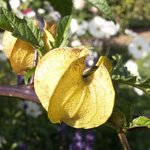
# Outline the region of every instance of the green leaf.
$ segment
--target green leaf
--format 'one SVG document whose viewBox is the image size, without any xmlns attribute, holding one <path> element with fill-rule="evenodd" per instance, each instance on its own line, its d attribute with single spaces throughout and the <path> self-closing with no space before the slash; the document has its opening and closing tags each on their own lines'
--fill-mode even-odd
<svg viewBox="0 0 150 150">
<path fill-rule="evenodd" d="M 107 1 L 105 0 L 87 0 L 90 4 L 96 7 L 99 11 L 103 12 L 105 16 L 109 19 L 113 20 L 115 22 L 114 16 L 113 15 L 111 9 L 107 3 Z"/>
<path fill-rule="evenodd" d="M 35 68 L 30 68 L 32 69 L 29 69 L 26 73 L 24 77 L 24 80 L 25 84 L 28 84 L 30 78 L 31 78 L 35 71 Z"/>
<path fill-rule="evenodd" d="M 68 41 L 67 42 L 69 29 L 70 26 L 71 16 L 67 16 L 65 17 L 64 17 L 60 20 L 58 24 L 57 33 L 54 45 L 54 47 L 62 47 L 66 45 Z"/>
<path fill-rule="evenodd" d="M 72 1 L 73 0 L 60 0 L 62 1 L 58 0 L 49 0 L 50 4 L 54 7 L 54 9 L 60 13 L 62 17 L 66 16 L 71 15 L 72 9 L 72 4 L 73 6 Z"/>
<path fill-rule="evenodd" d="M 150 78 L 146 79 L 142 80 L 144 79 L 139 79 L 139 77 L 131 75 L 131 73 L 126 69 L 128 68 L 124 66 L 120 55 L 115 55 L 117 56 L 113 56 L 113 58 L 117 63 L 114 67 L 112 73 L 112 79 L 117 82 L 122 84 L 126 84 L 140 89 L 149 94 L 150 94 Z"/>
<path fill-rule="evenodd" d="M 115 79 L 121 79 L 119 78 L 124 79 L 129 79 L 134 76 L 131 76 L 131 73 L 126 69 L 128 68 L 124 66 L 122 59 L 120 55 L 116 55 L 112 57 L 114 60 L 116 64 L 115 65 L 112 72 L 112 78 Z"/>
<path fill-rule="evenodd" d="M 139 117 L 134 119 L 130 125 L 130 129 L 136 127 L 145 127 L 150 128 L 150 118 L 144 117 L 145 116 L 141 116 Z"/>
<path fill-rule="evenodd" d="M 0 0 L 0 6 L 6 8 L 7 8 L 7 5 L 6 1 L 2 0 Z"/>
<path fill-rule="evenodd" d="M 35 47 L 40 49 L 42 54 L 44 54 L 44 44 L 41 38 L 40 30 L 35 26 L 31 20 L 27 20 L 26 18 L 22 19 L 21 19 L 16 16 L 11 12 L 1 7 L 0 8 L 0 28 L 5 29 L 3 30 L 7 30 L 11 32 L 12 32 L 13 36 L 15 36 L 15 37 L 23 40 L 30 43 Z"/>
</svg>

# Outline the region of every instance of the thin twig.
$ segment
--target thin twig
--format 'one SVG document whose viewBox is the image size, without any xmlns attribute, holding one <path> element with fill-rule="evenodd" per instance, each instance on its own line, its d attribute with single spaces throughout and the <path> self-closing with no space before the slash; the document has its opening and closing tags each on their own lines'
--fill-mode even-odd
<svg viewBox="0 0 150 150">
<path fill-rule="evenodd" d="M 121 131 L 118 133 L 118 136 L 122 145 L 123 149 L 126 150 L 131 150 L 130 146 L 129 145 L 128 140 L 127 140 L 125 132 Z"/>
<path fill-rule="evenodd" d="M 13 86 L 0 86 L 0 96 L 4 96 L 15 97 L 31 101 L 39 103 L 39 101 L 34 91 L 34 90 L 33 86 L 29 85 L 17 85 Z"/>
</svg>

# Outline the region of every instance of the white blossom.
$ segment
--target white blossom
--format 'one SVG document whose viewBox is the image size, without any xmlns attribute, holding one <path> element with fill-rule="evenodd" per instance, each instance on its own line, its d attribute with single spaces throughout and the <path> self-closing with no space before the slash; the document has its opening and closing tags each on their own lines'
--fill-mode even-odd
<svg viewBox="0 0 150 150">
<path fill-rule="evenodd" d="M 74 8 L 78 10 L 82 10 L 85 6 L 85 0 L 73 0 L 73 4 Z"/>
<path fill-rule="evenodd" d="M 35 118 L 36 118 L 43 113 L 42 112 L 42 111 L 39 105 L 35 103 L 26 101 L 23 101 L 19 103 L 18 106 L 20 108 L 25 110 L 26 114 Z"/>
<path fill-rule="evenodd" d="M 43 13 L 44 15 L 45 11 L 43 8 L 39 8 L 38 11 L 38 13 L 42 15 Z"/>
<path fill-rule="evenodd" d="M 57 11 L 54 11 L 50 13 L 50 16 L 56 21 L 57 21 L 61 18 L 61 14 Z"/>
<path fill-rule="evenodd" d="M 12 9 L 12 10 L 16 10 L 20 5 L 20 0 L 9 0 L 9 3 Z"/>
<path fill-rule="evenodd" d="M 77 32 L 78 28 L 78 23 L 76 19 L 74 18 L 71 19 L 70 28 L 70 33 L 71 35 Z"/>
<path fill-rule="evenodd" d="M 129 53 L 133 56 L 133 58 L 137 59 L 146 57 L 147 55 L 150 51 L 150 45 L 148 41 L 147 41 L 143 38 L 139 36 L 136 36 L 128 46 Z"/>
<path fill-rule="evenodd" d="M 125 31 L 124 32 L 128 35 L 134 37 L 138 36 L 139 35 L 135 32 L 129 29 L 125 29 Z"/>
<path fill-rule="evenodd" d="M 106 19 L 104 19 L 99 16 L 95 16 L 89 23 L 88 29 L 90 34 L 94 37 L 97 38 L 104 38 L 105 36 L 105 34 L 102 30 L 103 27 L 106 21 L 104 20 Z"/>
<path fill-rule="evenodd" d="M 88 22 L 87 21 L 83 21 L 79 24 L 78 29 L 76 33 L 78 36 L 81 36 L 85 34 L 88 28 Z"/>
<path fill-rule="evenodd" d="M 128 60 L 125 65 L 127 67 L 128 71 L 130 71 L 131 74 L 135 76 L 139 76 L 138 67 L 136 63 L 134 63 L 136 62 L 132 60 Z"/>
<path fill-rule="evenodd" d="M 82 43 L 78 40 L 73 40 L 71 43 L 72 48 L 73 47 L 77 47 L 82 45 Z"/>
<path fill-rule="evenodd" d="M 106 21 L 102 28 L 102 32 L 106 33 L 105 34 L 106 39 L 107 38 L 111 38 L 109 37 L 116 35 L 118 32 L 120 28 L 119 24 L 117 22 L 116 26 L 115 23 L 111 21 Z"/>
<path fill-rule="evenodd" d="M 35 17 L 36 15 L 37 14 L 33 11 L 28 12 L 25 16 L 27 16 L 29 18 Z"/>
<path fill-rule="evenodd" d="M 94 14 L 96 14 L 98 11 L 99 10 L 95 7 L 93 5 L 90 9 L 90 11 Z"/>
<path fill-rule="evenodd" d="M 140 96 L 141 96 L 145 93 L 143 91 L 137 88 L 134 88 L 134 91 Z"/>
<path fill-rule="evenodd" d="M 110 38 L 112 36 L 116 35 L 118 32 L 120 28 L 119 24 L 117 24 L 115 25 L 112 21 L 108 21 L 103 18 L 99 16 L 95 16 L 89 23 L 89 33 L 96 38 L 100 38 L 98 39 L 105 38 Z"/>
</svg>

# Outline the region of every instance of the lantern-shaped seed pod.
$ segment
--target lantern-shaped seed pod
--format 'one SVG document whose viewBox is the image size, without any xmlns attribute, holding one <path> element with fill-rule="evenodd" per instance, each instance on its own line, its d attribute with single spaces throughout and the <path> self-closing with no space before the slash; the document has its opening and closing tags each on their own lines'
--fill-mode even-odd
<svg viewBox="0 0 150 150">
<path fill-rule="evenodd" d="M 34 50 L 33 46 L 29 43 L 22 40 L 18 39 L 13 36 L 12 36 L 11 32 L 5 31 L 4 33 L 2 42 L 3 46 L 3 51 L 9 60 L 13 71 L 17 74 L 19 75 L 23 75 L 28 69 L 33 67 L 34 55 Z M 56 31 L 56 28 L 50 29 L 51 28 L 50 24 L 49 27 L 45 21 L 45 25 L 44 29 L 42 34 L 41 32 L 41 38 L 42 38 L 44 43 L 44 47 L 46 51 L 47 52 L 52 49 L 52 47 L 50 43 L 54 41 L 54 37 L 53 36 L 49 31 L 53 32 L 53 35 Z"/>
<path fill-rule="evenodd" d="M 84 77 L 83 73 L 85 69 L 86 59 L 89 53 L 88 49 L 81 47 L 83 48 L 75 48 L 77 49 L 69 48 L 59 48 L 52 50 L 45 55 L 39 62 L 35 71 L 34 84 L 35 91 L 44 108 L 47 110 L 50 121 L 54 123 L 59 123 L 64 122 L 69 125 L 76 128 L 93 128 L 99 126 L 107 121 L 111 115 L 113 110 L 115 96 L 115 92 L 112 83 L 108 69 L 110 69 L 110 64 L 104 57 L 100 59 L 96 65 L 97 69 L 93 73 L 88 76 Z M 107 70 L 106 64 L 109 66 Z"/>
</svg>

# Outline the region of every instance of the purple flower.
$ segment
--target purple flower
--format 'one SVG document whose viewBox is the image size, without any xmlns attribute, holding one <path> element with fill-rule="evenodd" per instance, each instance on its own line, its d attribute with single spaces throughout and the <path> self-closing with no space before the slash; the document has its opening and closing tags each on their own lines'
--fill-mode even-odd
<svg viewBox="0 0 150 150">
<path fill-rule="evenodd" d="M 85 150 L 93 150 L 93 148 L 95 137 L 94 133 L 91 131 L 90 131 L 86 134 L 85 141 Z"/>
<path fill-rule="evenodd" d="M 95 51 L 91 51 L 87 58 L 86 59 L 86 68 L 90 68 L 96 65 L 97 62 L 99 57 L 98 54 L 99 53 Z"/>
<path fill-rule="evenodd" d="M 67 131 L 67 125 L 63 123 L 60 125 L 59 125 L 57 129 L 59 133 L 63 136 L 65 136 L 65 135 Z"/>
<path fill-rule="evenodd" d="M 68 150 L 83 150 L 84 148 L 84 144 L 85 146 L 83 139 L 82 134 L 80 130 L 77 130 L 75 133 L 74 138 L 73 136 L 73 141 L 70 146 L 70 149 Z"/>
<path fill-rule="evenodd" d="M 27 145 L 23 143 L 18 145 L 18 150 L 27 150 Z"/>
</svg>

